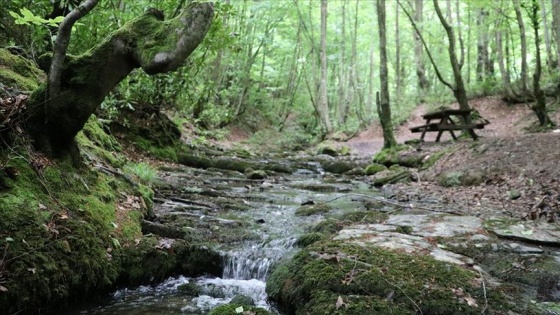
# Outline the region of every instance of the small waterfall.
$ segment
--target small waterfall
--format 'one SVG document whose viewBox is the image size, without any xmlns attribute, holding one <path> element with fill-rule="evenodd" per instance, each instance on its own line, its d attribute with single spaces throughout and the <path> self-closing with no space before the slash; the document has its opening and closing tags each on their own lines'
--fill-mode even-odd
<svg viewBox="0 0 560 315">
<path fill-rule="evenodd" d="M 239 256 L 230 256 L 225 266 L 224 265 L 223 278 L 228 279 L 247 280 L 254 279 L 265 281 L 268 272 L 273 260 L 265 257 L 259 257 L 255 258 Z"/>
</svg>

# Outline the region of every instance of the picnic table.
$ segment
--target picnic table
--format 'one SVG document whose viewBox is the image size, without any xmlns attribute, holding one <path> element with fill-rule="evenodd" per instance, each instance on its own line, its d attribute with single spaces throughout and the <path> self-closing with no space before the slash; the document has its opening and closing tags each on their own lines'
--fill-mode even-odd
<svg viewBox="0 0 560 315">
<path fill-rule="evenodd" d="M 469 116 L 472 110 L 450 109 L 444 109 L 425 114 L 422 116 L 427 122 L 423 125 L 417 126 L 410 128 L 412 133 L 421 132 L 420 140 L 424 141 L 425 134 L 428 132 L 439 132 L 436 138 L 436 142 L 439 142 L 442 134 L 446 131 L 450 132 L 454 140 L 458 140 L 453 131 L 456 130 L 461 130 L 469 134 L 473 140 L 479 139 L 474 130 L 475 129 L 483 129 L 486 123 L 473 123 L 465 124 L 464 121 L 470 121 Z M 458 120 L 456 121 L 452 118 L 454 117 Z"/>
</svg>

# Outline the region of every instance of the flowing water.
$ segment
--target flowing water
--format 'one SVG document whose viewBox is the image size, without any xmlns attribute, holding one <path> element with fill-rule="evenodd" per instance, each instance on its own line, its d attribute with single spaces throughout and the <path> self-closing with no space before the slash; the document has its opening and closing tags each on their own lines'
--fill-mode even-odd
<svg viewBox="0 0 560 315">
<path fill-rule="evenodd" d="M 88 305 L 81 305 L 79 309 L 70 310 L 66 314 L 140 315 L 161 314 L 206 314 L 213 308 L 219 305 L 228 303 L 234 296 L 243 295 L 251 297 L 259 307 L 278 313 L 268 302 L 265 290 L 265 283 L 272 266 L 283 258 L 288 257 L 294 252 L 294 243 L 306 228 L 322 220 L 322 216 L 299 217 L 294 215 L 295 210 L 303 203 L 309 201 L 329 203 L 333 209 L 329 215 L 360 208 L 361 202 L 348 196 L 348 191 L 371 194 L 377 193 L 365 184 L 348 179 L 341 180 L 331 179 L 328 185 L 323 182 L 323 172 L 318 164 L 312 164 L 280 179 L 267 181 L 267 190 L 249 189 L 239 177 L 215 179 L 231 192 L 244 197 L 251 209 L 241 214 L 249 221 L 262 220 L 257 233 L 259 239 L 221 249 L 226 258 L 222 278 L 191 278 L 181 277 L 171 278 L 156 286 L 144 286 L 119 290 L 107 298 L 95 301 Z M 178 292 L 178 286 L 186 283 L 195 283 L 201 290 L 202 294 L 197 297 L 189 297 Z M 205 182 L 212 182 L 211 178 L 207 178 Z"/>
</svg>

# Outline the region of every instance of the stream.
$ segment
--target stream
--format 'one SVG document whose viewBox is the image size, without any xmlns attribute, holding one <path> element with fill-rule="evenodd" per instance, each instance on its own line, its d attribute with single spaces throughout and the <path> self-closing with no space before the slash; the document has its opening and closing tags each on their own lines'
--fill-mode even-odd
<svg viewBox="0 0 560 315">
<path fill-rule="evenodd" d="M 193 244 L 210 244 L 223 258 L 221 277 L 209 276 L 194 278 L 180 276 L 167 279 L 157 285 L 121 289 L 106 297 L 69 310 L 63 314 L 137 315 L 164 314 L 207 314 L 214 308 L 239 298 L 250 298 L 255 305 L 276 314 L 281 314 L 268 300 L 265 290 L 267 278 L 274 267 L 280 260 L 291 257 L 297 250 L 297 239 L 322 221 L 347 215 L 356 219 L 341 226 L 332 239 L 344 243 L 360 242 L 366 248 L 379 247 L 416 255 L 425 255 L 446 263 L 474 269 L 485 285 L 512 284 L 520 294 L 514 303 L 538 305 L 547 314 L 560 314 L 560 253 L 557 249 L 560 244 L 560 230 L 556 224 L 516 220 L 505 216 L 496 208 L 495 215 L 484 217 L 467 213 L 459 214 L 436 197 L 417 194 L 408 187 L 404 192 L 408 201 L 397 201 L 390 188 L 379 189 L 373 187 L 372 177 L 357 175 L 338 175 L 324 171 L 337 163 L 347 163 L 346 170 L 365 166 L 369 161 L 352 158 L 334 158 L 327 156 L 316 156 L 316 162 L 305 156 L 295 158 L 258 160 L 222 158 L 214 163 L 221 168 L 162 167 L 159 172 L 160 183 L 156 183 L 155 212 L 157 218 L 153 224 L 180 232 L 184 239 Z M 366 216 L 375 212 L 386 217 L 382 220 L 367 223 Z M 248 165 L 247 169 L 269 170 L 259 176 L 249 171 L 242 173 L 231 169 L 244 169 Z M 307 206 L 320 212 L 301 214 Z"/>
<path fill-rule="evenodd" d="M 218 249 L 224 257 L 223 275 L 219 278 L 211 277 L 189 278 L 181 276 L 170 278 L 156 286 L 143 286 L 118 290 L 110 296 L 69 311 L 64 314 L 123 314 L 128 315 L 147 314 L 207 314 L 212 308 L 229 302 L 233 297 L 241 295 L 250 297 L 258 306 L 279 314 L 272 304 L 268 303 L 265 291 L 265 283 L 271 267 L 282 258 L 289 257 L 294 251 L 294 242 L 307 228 L 323 220 L 323 215 L 296 216 L 295 211 L 304 203 L 328 203 L 333 209 L 329 215 L 336 215 L 351 210 L 363 209 L 363 200 L 346 196 L 348 192 L 379 195 L 379 191 L 360 181 L 347 177 L 336 178 L 324 172 L 319 163 L 294 161 L 285 165 L 294 171 L 290 174 L 277 174 L 262 180 L 248 180 L 243 173 L 214 169 L 204 170 L 185 167 L 160 172 L 161 179 L 171 184 L 172 189 L 156 196 L 155 213 L 161 217 L 187 214 L 202 223 L 213 216 L 226 218 L 222 223 L 228 224 L 229 220 L 251 222 L 252 236 L 245 240 L 221 245 Z M 226 203 L 227 212 L 219 210 L 217 214 L 208 215 L 207 205 L 225 197 L 244 205 L 243 211 L 236 211 L 236 206 Z M 194 282 L 202 293 L 197 297 L 190 297 L 179 292 L 178 286 Z M 220 224 L 213 225 L 213 218 L 205 228 L 220 229 Z M 202 197 L 205 202 L 198 202 Z"/>
</svg>

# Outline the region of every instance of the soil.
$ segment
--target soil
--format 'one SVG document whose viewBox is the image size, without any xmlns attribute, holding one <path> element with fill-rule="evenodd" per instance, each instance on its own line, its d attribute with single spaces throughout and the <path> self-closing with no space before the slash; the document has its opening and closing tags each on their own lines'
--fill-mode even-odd
<svg viewBox="0 0 560 315">
<path fill-rule="evenodd" d="M 507 105 L 498 97 L 486 97 L 469 101 L 471 105 L 480 112 L 482 116 L 491 122 L 482 130 L 477 130 L 480 140 L 462 139 L 453 142 L 449 133 L 444 134 L 440 143 L 434 143 L 436 133 L 427 133 L 424 143 L 420 144 L 417 149 L 432 152 L 450 147 L 450 152 L 446 154 L 430 169 L 419 173 L 419 181 L 408 184 L 398 184 L 391 187 L 396 197 L 402 201 L 417 201 L 435 198 L 448 207 L 449 211 L 486 216 L 504 214 L 516 217 L 554 221 L 560 209 L 560 168 L 557 164 L 560 160 L 560 130 L 537 133 L 527 133 L 526 129 L 536 123 L 536 117 L 526 105 Z M 381 150 L 383 142 L 381 128 L 375 125 L 347 143 L 357 155 L 370 156 Z M 465 171 L 477 172 L 483 175 L 483 182 L 476 186 L 441 187 L 437 182 L 438 176 L 446 172 L 463 172 Z M 408 128 L 425 123 L 421 116 L 428 111 L 427 106 L 419 106 L 413 111 L 409 120 L 397 128 L 396 136 L 399 143 L 419 138 L 419 134 L 410 132 Z M 551 116 L 553 121 L 560 122 L 560 112 Z"/>
</svg>

